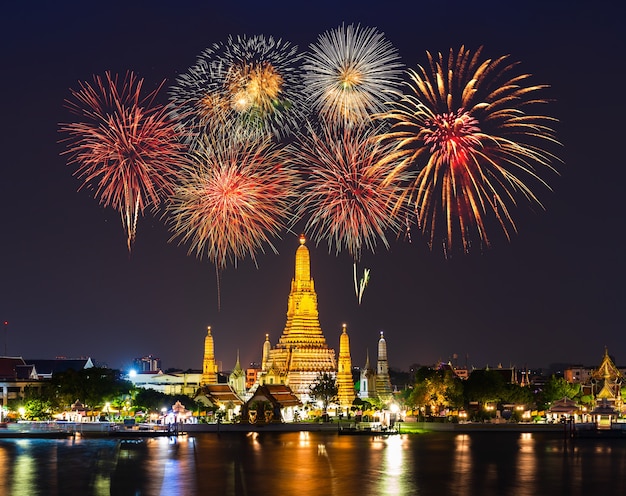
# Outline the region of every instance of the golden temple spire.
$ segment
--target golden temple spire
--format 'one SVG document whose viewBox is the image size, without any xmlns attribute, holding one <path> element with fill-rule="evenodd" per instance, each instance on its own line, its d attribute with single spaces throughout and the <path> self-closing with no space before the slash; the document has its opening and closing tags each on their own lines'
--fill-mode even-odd
<svg viewBox="0 0 626 496">
<path fill-rule="evenodd" d="M 269 334 L 266 333 L 265 337 L 265 341 L 263 345 L 262 360 L 262 370 L 264 371 L 268 370 L 269 366 L 268 359 L 269 361 L 269 357 L 271 350 L 271 344 L 269 340 Z"/>
<path fill-rule="evenodd" d="M 218 382 L 217 377 L 217 366 L 215 361 L 214 342 L 210 326 L 208 326 L 205 340 L 203 364 L 203 371 L 201 379 L 201 385 L 210 384 L 215 384 Z"/>
<path fill-rule="evenodd" d="M 296 251 L 295 268 L 295 275 L 294 279 L 299 288 L 303 287 L 297 283 L 301 282 L 307 285 L 311 282 L 310 269 L 310 256 L 308 248 L 305 246 L 306 240 L 305 236 L 301 234 L 299 240 L 300 245 Z"/>
<path fill-rule="evenodd" d="M 351 406 L 355 398 L 354 384 L 352 376 L 352 366 L 351 361 L 349 337 L 347 333 L 347 328 L 346 324 L 343 324 L 343 329 L 340 338 L 337 378 L 338 394 L 339 405 L 347 407 Z"/>
</svg>

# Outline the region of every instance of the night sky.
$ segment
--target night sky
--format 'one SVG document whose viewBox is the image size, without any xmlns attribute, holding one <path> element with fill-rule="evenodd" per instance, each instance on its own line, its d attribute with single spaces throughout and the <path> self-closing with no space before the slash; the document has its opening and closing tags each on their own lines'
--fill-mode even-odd
<svg viewBox="0 0 626 496">
<path fill-rule="evenodd" d="M 297 44 L 303 51 L 323 32 L 351 22 L 379 29 L 394 45 L 408 68 L 427 63 L 425 52 L 484 46 L 486 56 L 511 55 L 536 82 L 550 84 L 548 113 L 559 119 L 560 175 L 544 174 L 554 191 L 536 190 L 547 210 L 523 205 L 515 215 L 519 231 L 511 243 L 499 242 L 487 250 L 444 258 L 439 248 L 430 253 L 423 238 L 414 233 L 411 245 L 403 239 L 364 257 L 361 267 L 371 267 L 371 280 L 359 307 L 354 293 L 350 255 L 329 253 L 327 246 L 309 244 L 322 328 L 328 344 L 338 350 L 342 322 L 348 324 L 353 365 L 364 365 L 367 350 L 374 359 L 380 330 L 385 331 L 390 367 L 407 370 L 411 364 L 431 364 L 457 356 L 459 365 L 538 367 L 564 362 L 598 365 L 606 345 L 619 364 L 626 365 L 626 337 L 624 326 L 624 139 L 626 128 L 624 101 L 625 7 L 603 8 L 604 2 L 468 2 L 228 2 L 228 7 L 210 2 L 12 2 L 0 15 L 2 94 L 0 208 L 0 318 L 9 322 L 0 339 L 0 354 L 37 358 L 88 356 L 113 368 L 126 368 L 134 358 L 149 354 L 162 358 L 163 368 L 201 368 L 206 326 L 212 326 L 217 357 L 225 369 L 232 369 L 239 349 L 242 365 L 260 360 L 265 333 L 275 345 L 284 327 L 298 233 L 285 233 L 276 245 L 281 254 L 259 254 L 257 269 L 248 258 L 222 272 L 221 307 L 218 311 L 215 269 L 210 262 L 187 255 L 187 247 L 168 242 L 170 235 L 162 221 L 148 212 L 139 221 L 136 243 L 130 256 L 118 212 L 101 207 L 88 190 L 78 191 L 80 183 L 60 152 L 58 125 L 73 119 L 63 103 L 80 81 L 92 80 L 93 74 L 136 72 L 153 89 L 166 78 L 168 87 L 193 64 L 202 50 L 233 35 L 269 35 Z"/>
</svg>

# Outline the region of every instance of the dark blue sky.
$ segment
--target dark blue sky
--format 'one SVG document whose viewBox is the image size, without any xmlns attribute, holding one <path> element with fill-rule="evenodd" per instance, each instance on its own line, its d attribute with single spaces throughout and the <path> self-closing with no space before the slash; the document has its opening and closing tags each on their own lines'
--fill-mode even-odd
<svg viewBox="0 0 626 496">
<path fill-rule="evenodd" d="M 559 119 L 558 133 L 563 144 L 561 176 L 547 176 L 554 192 L 539 191 L 547 211 L 522 210 L 517 214 L 519 233 L 510 244 L 501 243 L 484 252 L 444 260 L 439 252 L 429 253 L 419 236 L 410 245 L 402 241 L 363 259 L 373 275 L 359 308 L 352 288 L 352 265 L 349 256 L 328 254 L 327 248 L 310 246 L 322 326 L 328 343 L 337 349 L 342 322 L 348 324 L 354 364 L 363 365 L 367 348 L 373 358 L 380 329 L 386 333 L 391 367 L 406 369 L 412 363 L 430 364 L 458 354 L 459 362 L 481 367 L 487 365 L 546 366 L 553 362 L 598 363 L 607 345 L 619 364 L 626 364 L 626 336 L 624 332 L 623 181 L 624 100 L 622 92 L 625 8 L 605 8 L 602 3 L 532 1 L 509 6 L 507 2 L 321 2 L 314 3 L 238 2 L 233 6 L 214 6 L 209 2 L 28 2 L 12 2 L 0 15 L 2 115 L 0 197 L 0 318 L 8 321 L 8 354 L 34 358 L 90 356 L 113 367 L 123 367 L 135 357 L 150 354 L 162 357 L 164 367 L 200 368 L 206 325 L 214 329 L 217 358 L 230 369 L 240 349 L 242 363 L 260 360 L 265 332 L 275 344 L 283 329 L 297 238 L 288 234 L 277 245 L 281 255 L 260 255 L 257 269 L 248 259 L 222 273 L 221 311 L 218 307 L 214 266 L 186 255 L 186 248 L 168 242 L 169 234 L 160 221 L 149 216 L 140 219 L 137 240 L 130 258 L 117 212 L 100 207 L 87 191 L 77 191 L 79 183 L 60 155 L 58 124 L 72 118 L 62 105 L 71 88 L 95 74 L 133 70 L 154 87 L 166 78 L 169 84 L 192 64 L 203 49 L 232 35 L 270 35 L 292 42 L 304 50 L 321 33 L 344 22 L 376 27 L 395 45 L 408 68 L 426 62 L 425 50 L 444 51 L 464 45 L 472 50 L 484 44 L 488 56 L 509 54 L 540 82 L 550 84 L 551 114 Z"/>
</svg>

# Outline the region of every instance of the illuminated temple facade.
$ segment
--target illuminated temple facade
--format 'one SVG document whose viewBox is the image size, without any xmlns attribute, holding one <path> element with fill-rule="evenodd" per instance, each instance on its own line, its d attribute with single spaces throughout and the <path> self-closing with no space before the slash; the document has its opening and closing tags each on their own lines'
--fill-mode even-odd
<svg viewBox="0 0 626 496">
<path fill-rule="evenodd" d="M 296 249 L 295 266 L 295 274 L 291 284 L 291 290 L 288 298 L 287 317 L 285 328 L 277 344 L 272 348 L 267 334 L 263 347 L 262 368 L 258 378 L 258 384 L 286 384 L 303 401 L 309 401 L 310 384 L 314 383 L 320 373 L 326 372 L 336 376 L 337 372 L 337 364 L 334 350 L 328 346 L 319 322 L 317 296 L 310 270 L 310 256 L 305 237 L 300 236 L 300 246 Z"/>
</svg>

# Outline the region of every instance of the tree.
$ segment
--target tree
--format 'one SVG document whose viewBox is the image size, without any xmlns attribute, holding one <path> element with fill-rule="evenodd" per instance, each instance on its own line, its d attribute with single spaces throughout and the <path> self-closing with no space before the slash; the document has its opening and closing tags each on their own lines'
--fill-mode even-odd
<svg viewBox="0 0 626 496">
<path fill-rule="evenodd" d="M 505 394 L 505 382 L 501 374 L 492 370 L 474 370 L 469 376 L 464 385 L 464 392 L 466 400 L 469 402 L 475 401 L 481 404 L 492 402 L 499 402 Z"/>
<path fill-rule="evenodd" d="M 580 384 L 570 384 L 565 378 L 552 375 L 548 380 L 540 393 L 538 402 L 542 408 L 548 408 L 553 401 L 565 398 L 572 399 L 580 394 Z"/>
<path fill-rule="evenodd" d="M 312 398 L 323 403 L 323 411 L 326 412 L 329 404 L 332 402 L 337 400 L 338 388 L 335 378 L 332 374 L 325 372 L 319 374 L 315 381 L 309 386 L 310 393 Z"/>
<path fill-rule="evenodd" d="M 71 370 L 53 375 L 52 379 L 42 393 L 42 399 L 46 399 L 59 408 L 66 408 L 77 400 L 90 407 L 96 408 L 121 396 L 128 396 L 133 392 L 134 386 L 131 382 L 123 379 L 121 371 L 107 368 L 95 367 L 77 371 Z"/>
<path fill-rule="evenodd" d="M 530 405 L 534 403 L 535 399 L 533 391 L 527 386 L 522 386 L 518 384 L 506 384 L 503 390 L 502 401 L 505 403 L 524 405 Z"/>
<path fill-rule="evenodd" d="M 446 408 L 451 407 L 459 407 L 463 405 L 463 386 L 459 378 L 450 370 L 438 370 L 422 367 L 416 372 L 415 376 L 416 382 L 408 399 L 408 403 L 413 407 L 428 407 L 432 413 L 437 413 Z"/>
<path fill-rule="evenodd" d="M 172 395 L 157 391 L 151 388 L 138 388 L 135 395 L 134 402 L 136 406 L 147 410 L 160 412 L 164 408 L 168 409 L 178 401 L 184 405 L 189 411 L 206 407 L 190 397 L 182 394 Z"/>
</svg>

